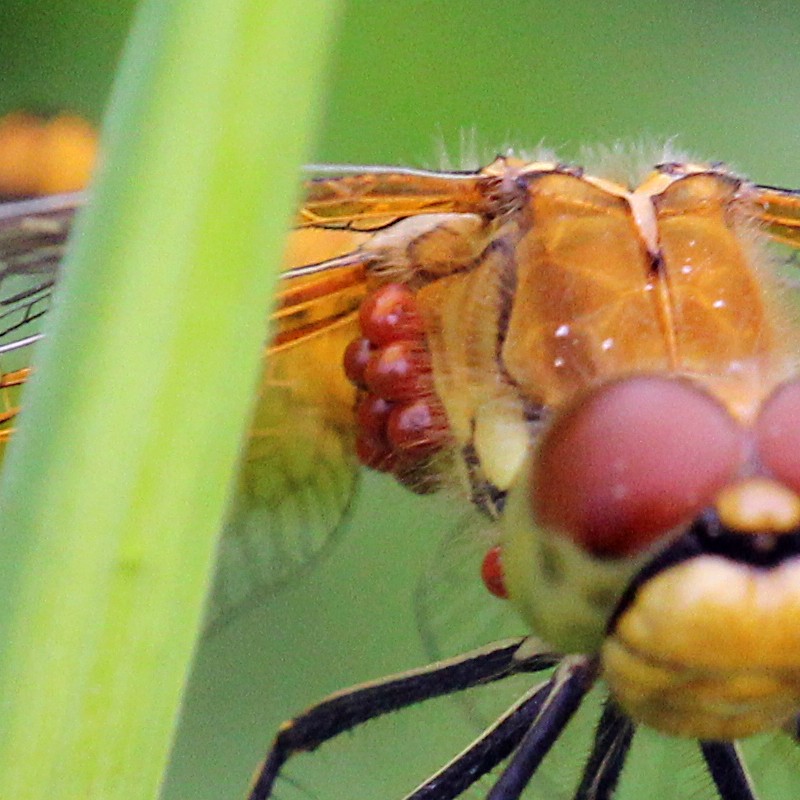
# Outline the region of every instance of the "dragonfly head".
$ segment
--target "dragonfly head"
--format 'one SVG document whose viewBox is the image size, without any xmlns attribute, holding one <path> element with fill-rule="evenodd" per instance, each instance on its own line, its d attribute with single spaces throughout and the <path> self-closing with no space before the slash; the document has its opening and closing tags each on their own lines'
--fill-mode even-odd
<svg viewBox="0 0 800 800">
<path fill-rule="evenodd" d="M 598 386 L 555 414 L 509 497 L 503 521 L 503 562 L 508 595 L 535 633 L 563 652 L 601 652 L 604 674 L 613 694 L 631 717 L 668 733 L 713 739 L 747 735 L 785 722 L 800 704 L 800 434 L 794 433 L 800 414 L 800 381 L 790 381 L 771 392 L 754 418 L 743 422 L 702 386 L 678 377 L 634 375 Z"/>
<path fill-rule="evenodd" d="M 729 412 L 725 404 L 701 385 L 681 377 L 643 374 L 624 377 L 593 388 L 555 413 L 510 491 L 503 519 L 503 559 L 509 595 L 538 634 L 565 651 L 599 647 L 611 614 L 633 576 L 712 508 L 731 530 L 781 530 L 793 526 L 800 504 L 800 434 L 794 434 L 800 414 L 800 381 L 790 381 L 772 392 L 753 419 L 743 421 Z"/>
</svg>

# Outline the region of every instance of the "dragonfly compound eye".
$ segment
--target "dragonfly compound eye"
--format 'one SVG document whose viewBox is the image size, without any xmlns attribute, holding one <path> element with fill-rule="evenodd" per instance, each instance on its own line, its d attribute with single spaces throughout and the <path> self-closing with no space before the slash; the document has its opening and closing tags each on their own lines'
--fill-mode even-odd
<svg viewBox="0 0 800 800">
<path fill-rule="evenodd" d="M 764 467 L 774 476 L 796 492 L 800 492 L 800 380 L 793 380 L 778 387 L 765 402 L 755 425 L 755 432 L 759 457 Z"/>
<path fill-rule="evenodd" d="M 655 376 L 633 376 L 596 388 L 559 413 L 542 438 L 532 472 L 530 489 L 533 514 L 540 526 L 566 536 L 584 550 L 598 557 L 618 558 L 641 553 L 673 527 L 696 516 L 732 478 L 742 463 L 745 450 L 745 433 L 717 400 L 686 380 Z"/>
</svg>

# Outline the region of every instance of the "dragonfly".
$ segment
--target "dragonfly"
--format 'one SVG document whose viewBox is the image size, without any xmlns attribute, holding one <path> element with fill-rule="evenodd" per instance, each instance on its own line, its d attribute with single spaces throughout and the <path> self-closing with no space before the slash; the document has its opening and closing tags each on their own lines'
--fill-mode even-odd
<svg viewBox="0 0 800 800">
<path fill-rule="evenodd" d="M 501 770 L 488 795 L 493 800 L 516 799 L 546 766 L 548 755 L 587 702 L 599 705 L 584 762 L 564 794 L 583 800 L 613 797 L 636 741 L 652 732 L 693 744 L 721 800 L 757 798 L 740 742 L 767 731 L 795 744 L 800 704 L 800 391 L 796 311 L 791 306 L 793 255 L 800 247 L 800 192 L 753 183 L 716 164 L 662 157 L 643 175 L 591 169 L 547 157 L 529 160 L 505 154 L 479 170 L 442 172 L 390 167 L 314 167 L 291 234 L 271 322 L 264 374 L 232 510 L 225 530 L 209 625 L 214 626 L 319 558 L 343 526 L 361 467 L 384 472 L 415 493 L 448 492 L 455 509 L 469 507 L 482 532 L 468 546 L 480 554 L 471 577 L 456 582 L 466 595 L 478 586 L 482 605 L 513 610 L 520 634 L 332 695 L 282 725 L 256 776 L 248 800 L 267 800 L 287 760 L 379 716 L 441 696 L 513 681 L 519 695 L 466 749 L 410 793 L 409 798 L 457 798 L 483 777 Z M 0 212 L 0 442 L 11 437 L 41 320 L 50 304 L 66 237 L 81 194 L 6 205 Z M 434 587 L 421 592 L 422 624 L 432 648 L 455 636 L 443 603 L 462 600 Z"/>
</svg>

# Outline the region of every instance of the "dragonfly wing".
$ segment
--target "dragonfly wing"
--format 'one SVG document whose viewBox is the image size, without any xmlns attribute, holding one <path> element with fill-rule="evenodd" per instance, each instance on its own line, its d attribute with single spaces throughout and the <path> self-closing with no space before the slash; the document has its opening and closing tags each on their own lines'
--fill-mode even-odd
<svg viewBox="0 0 800 800">
<path fill-rule="evenodd" d="M 478 205 L 487 205 L 487 175 L 462 173 L 443 174 L 406 170 L 342 170 L 345 174 L 333 175 L 326 169 L 325 176 L 307 182 L 306 196 L 289 241 L 282 280 L 272 318 L 272 338 L 251 431 L 223 536 L 208 625 L 214 629 L 243 606 L 269 593 L 323 553 L 342 527 L 358 481 L 353 438 L 355 390 L 342 372 L 343 350 L 358 334 L 357 311 L 366 292 L 370 266 L 375 256 L 369 245 L 375 234 L 409 217 L 442 212 L 475 212 Z"/>
<path fill-rule="evenodd" d="M 270 351 L 230 512 L 224 527 L 219 567 L 208 622 L 211 629 L 294 574 L 298 568 L 314 560 L 337 531 L 351 501 L 357 481 L 350 436 L 353 391 L 341 372 L 342 351 L 354 333 L 355 312 L 363 292 L 363 270 L 328 270 L 316 277 L 286 279 L 273 320 L 276 337 Z M 41 337 L 41 321 L 49 309 L 75 211 L 85 202 L 82 193 L 0 204 L 0 448 L 11 438 L 21 406 L 20 396 L 31 369 L 33 346 Z M 359 245 L 350 232 L 302 231 L 287 258 L 287 269 L 318 259 L 327 260 L 336 252 L 351 252 Z"/>
<path fill-rule="evenodd" d="M 308 183 L 306 201 L 301 209 L 297 225 L 304 227 L 345 228 L 355 231 L 372 231 L 383 228 L 401 219 L 422 214 L 443 213 L 466 213 L 477 214 L 497 211 L 486 186 L 493 180 L 482 173 L 443 173 L 383 168 L 374 168 L 370 171 L 358 171 L 329 178 L 320 177 Z"/>
<path fill-rule="evenodd" d="M 755 203 L 756 215 L 765 227 L 767 232 L 774 240 L 788 245 L 793 248 L 800 248 L 800 191 L 783 189 L 765 186 L 757 186 L 752 190 Z"/>
<path fill-rule="evenodd" d="M 343 350 L 356 333 L 356 313 L 366 290 L 366 267 L 370 257 L 360 250 L 378 230 L 411 216 L 444 211 L 473 211 L 482 200 L 486 177 L 476 174 L 441 174 L 402 170 L 361 171 L 349 168 L 336 177 L 327 169 L 324 177 L 309 181 L 285 261 L 285 271 L 272 320 L 272 337 L 252 424 L 222 538 L 220 560 L 208 621 L 210 629 L 218 626 L 239 609 L 259 599 L 315 560 L 335 537 L 350 506 L 357 481 L 352 439 L 354 390 L 345 378 L 341 367 Z M 75 194 L 0 205 L 0 445 L 11 436 L 20 407 L 19 395 L 30 372 L 32 345 L 41 336 L 40 321 L 48 309 L 75 210 L 85 202 L 85 195 Z"/>
<path fill-rule="evenodd" d="M 272 320 L 273 339 L 267 353 L 249 436 L 243 454 L 228 516 L 223 527 L 216 576 L 206 625 L 213 631 L 244 607 L 255 604 L 319 559 L 341 530 L 356 489 L 358 468 L 354 455 L 352 422 L 355 391 L 344 375 L 342 361 L 344 348 L 357 333 L 356 313 L 364 292 L 362 268 L 331 267 L 311 276 L 293 276 L 291 270 L 314 261 L 329 260 L 353 252 L 359 242 L 350 232 L 295 231 L 287 254 L 285 278 L 279 288 Z"/>
<path fill-rule="evenodd" d="M 746 766 L 754 781 L 758 791 L 758 796 L 764 800 L 795 797 L 800 776 L 800 744 L 797 739 L 783 732 L 774 732 L 753 737 L 740 743 Z"/>
<path fill-rule="evenodd" d="M 231 506 L 222 532 L 216 577 L 208 625 L 215 628 L 244 606 L 253 603 L 296 576 L 299 570 L 315 561 L 327 547 L 341 528 L 355 491 L 357 467 L 353 459 L 349 431 L 330 407 L 313 403 L 311 397 L 293 392 L 289 378 L 297 377 L 290 372 L 282 372 L 282 378 L 259 398 L 255 422 L 240 466 Z M 315 347 L 309 358 L 317 359 L 323 356 Z M 269 366 L 273 376 L 277 371 L 278 364 Z"/>
<path fill-rule="evenodd" d="M 415 599 L 417 622 L 426 652 L 432 660 L 444 659 L 500 639 L 526 635 L 529 631 L 508 602 L 494 597 L 484 586 L 480 577 L 482 560 L 487 550 L 498 542 L 497 528 L 476 511 L 462 516 L 445 537 L 417 588 Z M 481 730 L 492 722 L 530 687 L 530 677 L 522 674 L 463 696 L 465 711 Z"/>
<path fill-rule="evenodd" d="M 425 648 L 432 659 L 440 659 L 501 639 L 525 635 L 529 632 L 508 601 L 495 598 L 484 586 L 480 576 L 482 560 L 487 550 L 498 542 L 498 528 L 476 512 L 462 517 L 444 539 L 417 588 L 416 605 L 418 623 Z M 601 686 L 591 691 L 524 793 L 523 797 L 546 797 L 552 800 L 567 800 L 575 795 L 585 760 L 590 750 L 593 732 L 600 715 L 604 692 Z M 471 690 L 454 697 L 477 731 L 486 728 L 497 719 L 537 682 L 549 676 L 549 672 L 532 675 L 518 675 Z M 471 798 L 483 797 L 500 772 L 496 769 L 465 794 Z M 542 651 L 549 650 L 543 643 Z"/>
<path fill-rule="evenodd" d="M 83 203 L 83 194 L 72 194 L 4 204 L 0 208 L 0 449 L 7 442 L 13 432 L 20 407 L 20 396 L 24 383 L 30 372 L 32 346 L 41 336 L 42 317 L 50 307 L 54 285 L 76 209 Z"/>
</svg>

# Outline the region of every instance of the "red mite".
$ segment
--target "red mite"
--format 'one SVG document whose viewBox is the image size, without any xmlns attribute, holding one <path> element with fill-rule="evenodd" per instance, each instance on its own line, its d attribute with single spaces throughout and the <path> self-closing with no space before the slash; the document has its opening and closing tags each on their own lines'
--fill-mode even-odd
<svg viewBox="0 0 800 800">
<path fill-rule="evenodd" d="M 490 548 L 486 553 L 482 562 L 481 569 L 481 575 L 484 585 L 490 593 L 501 599 L 508 599 L 508 592 L 504 580 L 502 561 L 502 548 L 496 545 Z"/>
<path fill-rule="evenodd" d="M 412 292 L 401 284 L 389 283 L 375 290 L 363 302 L 358 315 L 361 336 L 351 341 L 344 353 L 344 370 L 359 391 L 356 412 L 357 429 L 356 452 L 365 466 L 392 473 L 402 482 L 417 491 L 428 492 L 430 488 L 423 478 L 433 456 L 450 444 L 445 411 L 434 389 L 432 357 L 427 348 L 425 329 Z"/>
</svg>

